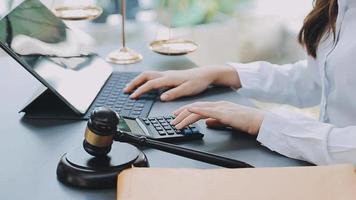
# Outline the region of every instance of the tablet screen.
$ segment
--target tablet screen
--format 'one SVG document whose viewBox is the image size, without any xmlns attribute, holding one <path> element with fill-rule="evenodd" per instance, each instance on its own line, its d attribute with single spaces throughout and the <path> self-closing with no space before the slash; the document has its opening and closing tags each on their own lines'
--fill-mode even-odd
<svg viewBox="0 0 356 200">
<path fill-rule="evenodd" d="M 90 50 L 90 43 L 81 36 L 82 32 L 74 31 L 67 27 L 65 23 L 53 15 L 51 11 L 38 0 L 27 0 L 18 6 L 0 20 L 0 41 L 5 50 L 46 86 L 49 88 L 76 111 L 81 114 L 85 113 L 112 72 L 111 66 L 109 65 Z"/>
</svg>

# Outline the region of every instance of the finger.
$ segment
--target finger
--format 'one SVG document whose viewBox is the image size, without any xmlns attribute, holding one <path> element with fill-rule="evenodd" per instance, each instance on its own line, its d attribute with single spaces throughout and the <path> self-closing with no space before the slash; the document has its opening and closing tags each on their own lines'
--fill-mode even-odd
<svg viewBox="0 0 356 200">
<path fill-rule="evenodd" d="M 145 83 L 136 89 L 130 96 L 130 98 L 138 98 L 145 93 L 146 93 L 154 89 L 158 89 L 163 87 L 168 84 L 167 83 L 168 80 L 164 78 L 158 78 L 156 79 L 150 80 Z"/>
<path fill-rule="evenodd" d="M 123 90 L 126 93 L 131 92 L 138 87 L 143 84 L 147 81 L 148 81 L 148 78 L 146 74 L 141 74 L 139 75 L 129 82 Z"/>
<path fill-rule="evenodd" d="M 176 125 L 181 122 L 181 121 L 187 117 L 192 113 L 190 112 L 186 109 L 183 111 L 178 115 L 177 115 L 175 119 L 171 121 L 171 125 Z"/>
<path fill-rule="evenodd" d="M 155 72 L 144 72 L 137 76 L 127 84 L 125 88 L 122 90 L 126 93 L 131 92 L 146 82 L 150 80 L 158 77 L 159 76 L 158 72 L 156 75 Z"/>
<path fill-rule="evenodd" d="M 190 90 L 188 86 L 188 83 L 183 83 L 183 84 L 169 90 L 163 93 L 160 98 L 163 101 L 169 101 L 185 96 L 190 93 Z"/>
<path fill-rule="evenodd" d="M 183 111 L 187 109 L 187 108 L 192 106 L 192 104 L 188 104 L 188 105 L 183 106 L 174 111 L 173 112 L 174 115 L 177 116 Z"/>
<path fill-rule="evenodd" d="M 177 116 L 181 112 L 186 109 L 187 109 L 191 107 L 214 107 L 219 104 L 216 103 L 218 102 L 194 102 L 196 103 L 189 104 L 181 107 L 174 111 L 173 114 Z"/>
<path fill-rule="evenodd" d="M 217 107 L 191 107 L 186 110 L 189 112 L 194 113 L 205 117 L 206 118 L 211 118 L 219 120 L 223 117 L 223 113 L 218 109 L 215 108 Z"/>
<path fill-rule="evenodd" d="M 191 114 L 185 118 L 179 123 L 175 126 L 177 130 L 178 129 L 182 129 L 189 125 L 194 123 L 203 118 L 205 117 L 195 114 Z"/>
<path fill-rule="evenodd" d="M 208 118 L 205 122 L 208 127 L 217 128 L 224 127 L 227 126 L 219 121 L 219 120 L 211 118 Z"/>
</svg>

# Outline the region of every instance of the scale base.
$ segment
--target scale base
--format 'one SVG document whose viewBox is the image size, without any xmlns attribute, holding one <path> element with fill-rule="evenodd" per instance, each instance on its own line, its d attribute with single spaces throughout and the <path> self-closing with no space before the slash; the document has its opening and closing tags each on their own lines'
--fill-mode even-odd
<svg viewBox="0 0 356 200">
<path fill-rule="evenodd" d="M 124 65 L 131 64 L 139 62 L 143 59 L 142 55 L 133 50 L 126 47 L 124 47 L 120 49 L 112 52 L 108 54 L 108 55 L 106 58 L 107 61 L 114 64 L 120 64 Z"/>
<path fill-rule="evenodd" d="M 148 167 L 149 165 L 146 155 L 134 146 L 126 143 L 115 143 L 112 147 L 111 152 L 106 157 L 98 158 L 93 157 L 86 152 L 83 147 L 79 147 L 70 152 L 63 155 L 57 167 L 57 177 L 59 181 L 66 185 L 83 188 L 96 189 L 115 188 L 117 183 L 117 177 L 120 172 L 126 169 L 134 167 Z"/>
</svg>

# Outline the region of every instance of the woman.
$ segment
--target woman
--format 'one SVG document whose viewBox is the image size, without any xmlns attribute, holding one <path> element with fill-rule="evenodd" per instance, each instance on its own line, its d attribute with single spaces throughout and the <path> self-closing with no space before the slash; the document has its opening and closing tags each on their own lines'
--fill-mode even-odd
<svg viewBox="0 0 356 200">
<path fill-rule="evenodd" d="M 356 94 L 352 89 L 356 84 L 356 0 L 316 0 L 313 9 L 306 18 L 299 35 L 299 41 L 305 48 L 309 56 L 307 60 L 287 65 L 279 66 L 264 62 L 256 62 L 247 64 L 231 63 L 227 67 L 213 68 L 201 68 L 182 71 L 150 72 L 143 73 L 137 77 L 125 88 L 126 92 L 136 91 L 131 94 L 131 98 L 137 98 L 144 93 L 152 89 L 167 87 L 172 88 L 160 96 L 162 101 L 168 101 L 185 96 L 198 94 L 204 90 L 211 84 L 228 86 L 238 89 L 238 92 L 257 99 L 289 104 L 300 107 L 311 106 L 321 104 L 320 120 L 317 121 L 298 114 L 284 111 L 268 112 L 227 102 L 200 102 L 185 106 L 174 112 L 176 119 L 172 122 L 177 128 L 181 128 L 200 119 L 206 119 L 207 126 L 229 126 L 257 136 L 257 140 L 265 146 L 286 156 L 297 159 L 304 160 L 317 164 L 346 163 L 356 163 Z"/>
</svg>

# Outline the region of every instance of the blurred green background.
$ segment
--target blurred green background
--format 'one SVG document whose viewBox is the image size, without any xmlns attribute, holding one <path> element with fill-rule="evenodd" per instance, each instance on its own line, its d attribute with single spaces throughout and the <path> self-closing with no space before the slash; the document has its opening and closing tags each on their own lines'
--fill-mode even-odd
<svg viewBox="0 0 356 200">
<path fill-rule="evenodd" d="M 163 20 L 170 21 L 171 25 L 175 27 L 192 25 L 208 23 L 217 20 L 225 15 L 232 15 L 238 6 L 244 6 L 254 0 L 156 0 L 156 5 L 155 6 L 159 14 L 163 17 L 157 17 L 164 23 L 168 23 Z"/>
</svg>

